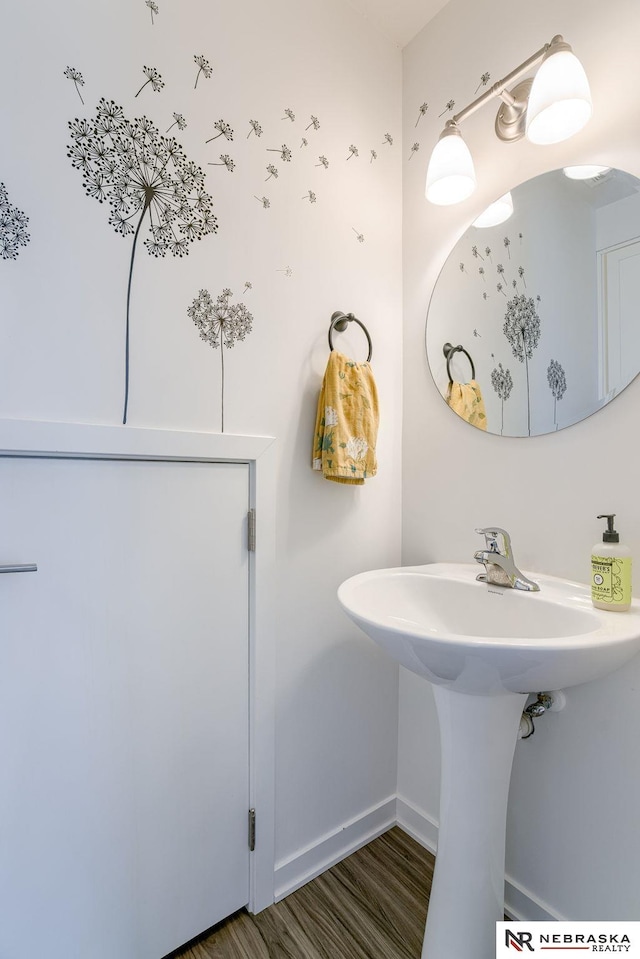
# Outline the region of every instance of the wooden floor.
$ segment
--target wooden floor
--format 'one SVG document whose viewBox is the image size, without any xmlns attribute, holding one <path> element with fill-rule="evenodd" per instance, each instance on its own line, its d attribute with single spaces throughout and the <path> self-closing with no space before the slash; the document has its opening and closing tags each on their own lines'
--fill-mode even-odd
<svg viewBox="0 0 640 959">
<path fill-rule="evenodd" d="M 399 829 L 395 827 L 280 902 L 253 916 L 244 911 L 237 913 L 209 931 L 207 935 L 172 955 L 172 959 L 322 959 L 419 959 L 420 955 L 434 863 L 433 856 Z"/>
</svg>

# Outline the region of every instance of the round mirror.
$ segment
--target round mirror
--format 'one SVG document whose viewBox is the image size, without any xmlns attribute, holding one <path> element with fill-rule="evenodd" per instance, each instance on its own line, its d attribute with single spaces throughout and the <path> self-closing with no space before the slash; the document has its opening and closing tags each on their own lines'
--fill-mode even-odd
<svg viewBox="0 0 640 959">
<path fill-rule="evenodd" d="M 621 170 L 591 167 L 552 171 L 519 185 L 493 205 L 462 236 L 447 259 L 434 288 L 426 324 L 426 354 L 436 386 L 452 410 L 470 424 L 498 435 L 527 436 L 544 434 L 574 424 L 609 403 L 640 371 L 640 324 L 636 316 L 640 299 L 640 180 Z"/>
</svg>

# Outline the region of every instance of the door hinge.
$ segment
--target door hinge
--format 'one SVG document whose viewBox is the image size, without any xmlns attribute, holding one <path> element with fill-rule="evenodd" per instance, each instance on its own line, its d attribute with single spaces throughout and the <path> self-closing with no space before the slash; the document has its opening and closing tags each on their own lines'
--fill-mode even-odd
<svg viewBox="0 0 640 959">
<path fill-rule="evenodd" d="M 247 547 L 249 551 L 256 551 L 256 512 L 255 508 L 251 508 L 248 512 L 248 529 L 247 527 L 248 542 Z"/>
<path fill-rule="evenodd" d="M 255 849 L 256 823 L 256 815 L 255 808 L 250 808 L 248 815 L 248 841 L 249 849 L 252 853 Z"/>
</svg>

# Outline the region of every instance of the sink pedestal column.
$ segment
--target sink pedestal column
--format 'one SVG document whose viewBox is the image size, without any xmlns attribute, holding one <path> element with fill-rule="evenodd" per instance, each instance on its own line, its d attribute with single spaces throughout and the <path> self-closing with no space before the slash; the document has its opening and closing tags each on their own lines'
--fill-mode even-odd
<svg viewBox="0 0 640 959">
<path fill-rule="evenodd" d="M 504 875 L 506 814 L 511 770 L 521 715 L 527 700 L 527 694 L 472 695 L 454 692 L 443 686 L 433 685 L 441 737 L 441 782 L 438 844 L 435 869 L 421 959 L 495 959 L 495 922 L 502 920 L 504 912 Z"/>
</svg>

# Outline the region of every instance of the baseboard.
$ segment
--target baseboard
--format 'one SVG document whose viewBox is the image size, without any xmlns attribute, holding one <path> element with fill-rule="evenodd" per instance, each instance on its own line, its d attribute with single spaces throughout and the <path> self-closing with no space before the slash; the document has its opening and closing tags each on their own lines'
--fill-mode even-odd
<svg viewBox="0 0 640 959">
<path fill-rule="evenodd" d="M 540 900 L 531 892 L 507 875 L 505 879 L 505 913 L 512 919 L 522 921 L 564 921 L 564 918 L 555 912 L 550 905 Z M 396 807 L 396 817 L 397 825 L 424 847 L 435 855 L 437 847 L 438 823 L 425 812 L 398 795 Z"/>
<path fill-rule="evenodd" d="M 275 864 L 275 901 L 278 902 L 297 889 L 391 828 L 396 824 L 396 796 L 391 796 L 386 800 L 366 811 L 360 816 L 285 860 Z"/>
</svg>

